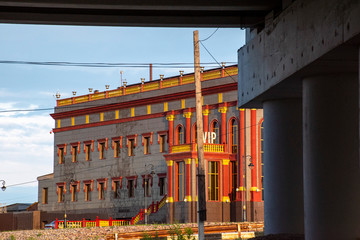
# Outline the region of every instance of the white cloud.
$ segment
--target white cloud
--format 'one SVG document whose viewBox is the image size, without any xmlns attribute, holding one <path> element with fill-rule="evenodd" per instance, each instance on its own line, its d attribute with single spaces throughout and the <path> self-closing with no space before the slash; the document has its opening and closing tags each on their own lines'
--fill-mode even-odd
<svg viewBox="0 0 360 240">
<path fill-rule="evenodd" d="M 37 115 L 33 116 L 22 115 L 14 117 L 10 116 L 0 117 L 0 161 L 1 165 L 0 172 L 0 178 L 6 181 L 7 185 L 9 185 L 31 181 L 35 181 L 38 176 L 49 173 L 53 171 L 53 136 L 50 132 L 54 124 L 53 119 L 49 116 Z"/>
</svg>

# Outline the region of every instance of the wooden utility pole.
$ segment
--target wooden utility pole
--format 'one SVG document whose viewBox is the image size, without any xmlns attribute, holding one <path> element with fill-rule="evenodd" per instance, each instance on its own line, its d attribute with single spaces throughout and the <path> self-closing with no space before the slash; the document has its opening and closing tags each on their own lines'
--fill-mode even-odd
<svg viewBox="0 0 360 240">
<path fill-rule="evenodd" d="M 204 221 L 206 221 L 206 210 L 205 187 L 205 170 L 204 151 L 203 144 L 204 146 L 203 137 L 203 129 L 202 106 L 202 101 L 201 103 L 202 95 L 201 91 L 200 70 L 200 63 L 199 44 L 199 40 L 198 31 L 194 31 L 194 65 L 195 87 L 196 113 L 197 135 L 197 142 L 198 164 L 197 180 L 198 196 L 197 208 L 198 212 L 198 240 L 204 240 Z"/>
</svg>

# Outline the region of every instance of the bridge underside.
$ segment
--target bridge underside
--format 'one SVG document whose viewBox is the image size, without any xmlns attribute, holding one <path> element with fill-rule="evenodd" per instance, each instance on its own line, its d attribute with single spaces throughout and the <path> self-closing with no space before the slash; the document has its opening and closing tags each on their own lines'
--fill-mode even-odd
<svg viewBox="0 0 360 240">
<path fill-rule="evenodd" d="M 5 23 L 53 24 L 58 25 L 92 25 L 115 26 L 174 27 L 257 27 L 264 24 L 264 16 L 273 10 L 281 10 L 282 6 L 282 0 L 247 0 L 237 1 L 233 0 L 213 1 L 208 1 L 204 0 L 196 1 L 185 0 L 179 1 L 151 0 L 136 0 L 132 1 L 118 0 L 91 0 L 87 1 L 77 0 L 70 1 L 52 0 L 12 0 L 8 1 L 0 1 L 0 22 Z"/>
</svg>

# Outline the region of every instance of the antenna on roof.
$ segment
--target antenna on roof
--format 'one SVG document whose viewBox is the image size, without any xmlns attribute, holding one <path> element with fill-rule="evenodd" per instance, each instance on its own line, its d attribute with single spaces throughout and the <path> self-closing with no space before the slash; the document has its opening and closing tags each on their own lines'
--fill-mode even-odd
<svg viewBox="0 0 360 240">
<path fill-rule="evenodd" d="M 120 73 L 121 77 L 121 85 L 120 86 L 124 85 L 123 84 L 122 75 L 123 75 L 123 71 L 121 69 Z"/>
</svg>

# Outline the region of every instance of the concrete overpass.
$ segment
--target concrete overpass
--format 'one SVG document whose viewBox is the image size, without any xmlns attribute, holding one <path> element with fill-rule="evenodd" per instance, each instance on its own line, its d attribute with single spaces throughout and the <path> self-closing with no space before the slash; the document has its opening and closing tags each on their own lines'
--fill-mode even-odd
<svg viewBox="0 0 360 240">
<path fill-rule="evenodd" d="M 336 0 L 230 1 L 175 1 L 171 4 L 167 1 L 101 1 L 97 0 L 87 1 L 16 0 L 11 1 L 0 1 L 0 22 L 9 23 L 66 24 L 80 25 L 190 27 L 250 27 L 246 45 L 239 50 L 239 107 L 264 107 L 265 124 L 265 233 L 305 233 L 306 239 L 360 239 L 360 169 L 359 146 L 359 74 L 360 4 L 358 0 Z"/>
</svg>

